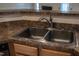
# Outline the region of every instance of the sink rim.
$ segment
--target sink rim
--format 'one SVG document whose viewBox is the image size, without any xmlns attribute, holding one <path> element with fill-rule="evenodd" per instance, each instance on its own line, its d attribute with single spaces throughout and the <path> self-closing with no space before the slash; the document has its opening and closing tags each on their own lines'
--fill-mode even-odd
<svg viewBox="0 0 79 59">
<path fill-rule="evenodd" d="M 71 31 L 67 31 L 67 32 L 70 32 L 73 33 L 72 36 L 73 36 L 73 41 L 72 42 L 64 42 L 64 43 L 72 43 L 75 42 L 76 38 L 75 38 L 75 35 L 74 32 Z M 53 42 L 63 43 L 63 42 L 53 41 Z M 50 38 L 54 40 L 54 38 Z M 71 41 L 72 40 L 72 38 L 69 41 Z M 50 35 L 47 35 L 46 37 Z M 52 41 L 49 41 L 49 42 L 52 42 Z M 52 30 L 53 32 L 54 30 Z M 60 31 L 61 33 L 62 31 Z M 47 42 L 48 40 L 46 40 Z M 48 33 L 48 34 L 50 34 Z M 57 31 L 57 30 L 56 31 Z M 59 31 L 59 30 L 58 30 Z M 64 30 L 63 31 L 64 31 Z M 51 31 L 50 31 L 51 32 Z M 64 39 L 63 39 L 64 40 Z"/>
<path fill-rule="evenodd" d="M 17 37 L 24 38 L 32 39 L 37 40 L 35 39 L 39 40 L 44 39 L 43 37 L 45 36 L 42 36 L 36 35 L 36 37 L 32 35 L 30 36 L 32 37 L 25 37 L 21 36 L 23 37 L 19 36 L 19 35 L 25 31 L 27 31 L 27 29 L 32 29 L 39 30 L 37 29 L 42 30 L 46 30 L 46 33 L 44 35 L 48 32 L 48 30 L 44 28 L 40 28 L 34 27 L 29 27 L 25 29 L 13 36 L 13 37 Z M 38 37 L 37 38 L 37 36 L 38 36 Z M 35 37 L 35 38 L 34 39 L 34 37 Z"/>
<path fill-rule="evenodd" d="M 49 40 L 46 40 L 46 38 L 48 35 L 47 32 L 50 31 L 46 29 L 48 28 L 44 28 L 32 27 L 28 27 L 22 31 L 14 36 L 15 37 L 26 38 L 39 41 L 40 40 L 42 40 L 47 41 Z M 43 37 L 42 35 L 40 39 L 32 38 L 24 37 L 20 37 L 19 34 L 20 34 L 24 31 L 28 29 L 34 29 L 32 28 L 36 29 L 40 29 L 45 30 L 43 29 L 47 30 L 47 31 Z M 74 33 L 72 31 L 68 31 L 66 32 L 71 32 Z M 50 42 L 52 42 L 52 41 L 48 41 Z M 73 43 L 75 41 L 71 42 Z M 65 31 L 64 29 L 63 31 Z M 76 39 L 72 39 L 74 40 Z M 55 29 L 54 28 L 54 30 L 55 30 Z M 53 31 L 53 30 L 52 29 L 52 31 Z M 56 29 L 56 31 L 57 31 L 57 30 Z M 74 34 L 73 35 L 74 37 Z M 54 42 L 55 42 L 55 41 L 54 40 Z M 47 35 L 46 35 L 46 34 L 47 34 Z"/>
</svg>

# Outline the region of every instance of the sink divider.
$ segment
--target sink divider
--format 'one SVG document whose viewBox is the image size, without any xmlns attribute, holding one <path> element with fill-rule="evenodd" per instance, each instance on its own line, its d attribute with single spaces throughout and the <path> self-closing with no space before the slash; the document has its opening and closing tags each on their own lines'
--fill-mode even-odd
<svg viewBox="0 0 79 59">
<path fill-rule="evenodd" d="M 42 40 L 44 40 L 46 36 L 47 36 L 50 31 L 48 31 L 44 36 Z"/>
</svg>

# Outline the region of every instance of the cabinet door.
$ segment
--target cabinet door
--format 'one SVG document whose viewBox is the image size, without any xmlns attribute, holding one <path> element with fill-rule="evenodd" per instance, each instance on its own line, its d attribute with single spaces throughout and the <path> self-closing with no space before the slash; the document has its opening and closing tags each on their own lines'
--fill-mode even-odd
<svg viewBox="0 0 79 59">
<path fill-rule="evenodd" d="M 52 50 L 44 49 L 43 48 L 40 52 L 40 55 L 45 56 L 70 56 L 72 54 L 70 53 L 64 52 Z"/>
<path fill-rule="evenodd" d="M 25 55 L 29 56 L 27 55 L 32 56 L 36 56 L 37 54 L 37 48 L 28 46 L 27 45 L 15 44 L 14 43 L 15 54 L 18 55 Z"/>
</svg>

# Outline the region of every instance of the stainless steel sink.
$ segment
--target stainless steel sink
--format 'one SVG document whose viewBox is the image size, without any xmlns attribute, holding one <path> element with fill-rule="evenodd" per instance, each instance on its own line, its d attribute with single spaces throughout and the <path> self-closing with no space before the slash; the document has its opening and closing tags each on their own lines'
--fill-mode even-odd
<svg viewBox="0 0 79 59">
<path fill-rule="evenodd" d="M 73 32 L 69 31 L 61 30 L 63 31 L 57 30 L 53 30 L 49 32 L 46 37 L 46 40 L 52 42 L 61 42 L 68 43 L 72 43 L 74 40 L 74 36 Z"/>
<path fill-rule="evenodd" d="M 17 35 L 17 36 L 25 38 L 35 39 L 33 40 L 43 39 L 44 35 L 49 31 L 46 29 L 39 28 L 35 28 L 31 27 L 33 28 L 28 28 L 24 30 L 24 31 Z"/>
<path fill-rule="evenodd" d="M 23 31 L 17 35 L 17 36 L 21 37 L 26 38 L 37 40 L 41 39 L 40 40 L 42 39 L 46 41 L 53 42 L 61 42 L 72 43 L 74 40 L 74 36 L 73 32 L 69 31 L 61 30 L 63 31 L 59 30 L 57 30 L 53 29 L 55 30 L 50 30 L 42 28 L 35 28 L 31 27 L 33 28 L 28 28 Z"/>
</svg>

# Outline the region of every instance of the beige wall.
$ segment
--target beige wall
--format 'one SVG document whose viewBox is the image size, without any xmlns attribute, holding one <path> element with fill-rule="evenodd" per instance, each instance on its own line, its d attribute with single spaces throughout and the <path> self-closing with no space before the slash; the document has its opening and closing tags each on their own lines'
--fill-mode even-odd
<svg viewBox="0 0 79 59">
<path fill-rule="evenodd" d="M 35 9 L 35 4 L 33 3 L 0 3 L 0 10 L 15 9 Z M 60 11 L 59 7 L 60 9 L 60 3 L 40 3 L 40 8 L 41 10 L 41 6 L 52 6 L 53 10 Z M 77 11 L 79 12 L 79 3 L 70 3 L 70 11 Z M 71 10 L 71 9 L 72 9 L 73 10 Z"/>
<path fill-rule="evenodd" d="M 73 9 L 69 11 L 78 11 L 79 13 L 79 3 L 71 3 L 70 5 L 70 9 L 71 8 Z"/>
<path fill-rule="evenodd" d="M 60 11 L 60 3 L 41 3 L 40 6 L 41 8 L 42 5 L 47 6 L 52 6 L 53 7 L 53 11 L 54 10 Z M 69 11 L 74 11 L 79 12 L 79 3 L 70 3 L 69 6 L 70 10 L 69 8 Z"/>
<path fill-rule="evenodd" d="M 32 4 L 30 3 L 0 3 L 0 10 L 13 9 L 32 9 Z"/>
<path fill-rule="evenodd" d="M 35 4 L 31 3 L 0 3 L 0 10 L 1 10 L 14 9 L 35 9 L 35 6 L 34 8 Z M 40 10 L 42 5 L 51 6 L 53 7 L 53 10 L 59 10 L 59 3 L 40 3 Z"/>
</svg>

